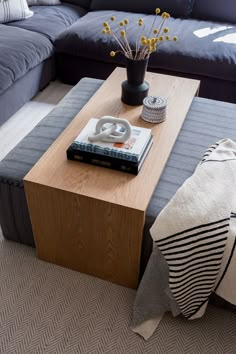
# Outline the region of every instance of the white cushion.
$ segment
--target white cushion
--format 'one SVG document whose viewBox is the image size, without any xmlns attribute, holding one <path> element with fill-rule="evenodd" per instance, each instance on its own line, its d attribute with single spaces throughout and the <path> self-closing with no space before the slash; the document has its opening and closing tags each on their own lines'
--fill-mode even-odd
<svg viewBox="0 0 236 354">
<path fill-rule="evenodd" d="M 0 0 L 0 23 L 5 23 L 13 21 L 25 19 L 32 16 L 33 12 L 29 10 L 28 5 L 26 0 Z"/>
</svg>

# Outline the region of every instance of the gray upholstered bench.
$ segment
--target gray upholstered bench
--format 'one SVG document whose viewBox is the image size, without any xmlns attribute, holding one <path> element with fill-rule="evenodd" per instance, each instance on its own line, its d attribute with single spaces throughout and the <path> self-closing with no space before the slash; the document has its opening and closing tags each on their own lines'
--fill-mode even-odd
<svg viewBox="0 0 236 354">
<path fill-rule="evenodd" d="M 101 85 L 103 81 L 85 78 L 79 82 L 51 112 L 0 162 L 0 221 L 4 237 L 11 240 L 34 246 L 34 241 L 29 216 L 23 185 L 23 178 L 31 168 L 59 135 L 83 106 Z M 141 263 L 141 274 L 150 255 L 152 244 L 149 234 L 149 229 L 158 214 L 185 180 L 192 174 L 200 159 L 206 147 L 219 139 L 227 137 L 236 140 L 236 105 L 227 103 L 198 98 L 194 98 L 192 104 L 157 187 L 150 202 L 146 215 L 146 221 L 144 230 Z"/>
<path fill-rule="evenodd" d="M 84 78 L 75 86 L 53 110 L 0 162 L 0 222 L 3 234 L 6 239 L 16 241 L 27 245 L 34 246 L 34 242 L 30 219 L 25 196 L 23 184 L 23 178 L 35 164 L 48 148 L 56 139 L 101 85 L 103 81 L 94 79 Z"/>
</svg>

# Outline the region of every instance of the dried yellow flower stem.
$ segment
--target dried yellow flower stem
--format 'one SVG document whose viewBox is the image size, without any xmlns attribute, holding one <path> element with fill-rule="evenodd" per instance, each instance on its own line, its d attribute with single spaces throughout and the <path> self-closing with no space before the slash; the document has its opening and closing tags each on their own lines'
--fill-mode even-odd
<svg viewBox="0 0 236 354">
<path fill-rule="evenodd" d="M 131 57 L 132 57 L 132 51 L 127 38 L 126 31 L 125 32 L 124 39 L 126 43 L 126 45 Z"/>
<path fill-rule="evenodd" d="M 119 52 L 123 53 L 126 57 L 135 60 L 141 60 L 147 58 L 153 52 L 157 50 L 157 43 L 161 43 L 165 40 L 170 42 L 171 38 L 169 35 L 165 35 L 169 32 L 169 27 L 163 27 L 165 20 L 171 16 L 167 12 L 163 12 L 160 17 L 161 19 L 160 25 L 156 28 L 154 28 L 157 16 L 160 14 L 160 10 L 158 7 L 155 11 L 156 16 L 155 17 L 149 33 L 147 37 L 142 34 L 144 30 L 144 22 L 141 17 L 138 21 L 138 25 L 141 31 L 136 41 L 135 50 L 131 49 L 127 36 L 127 26 L 129 22 L 127 18 L 117 23 L 118 27 L 118 33 L 113 32 L 110 27 L 108 22 L 103 23 L 104 28 L 101 33 L 112 35 L 117 42 L 121 49 L 117 51 L 111 51 L 109 55 L 114 56 Z M 112 15 L 109 19 L 113 22 L 116 18 Z M 177 37 L 175 35 L 172 39 L 173 41 L 177 41 Z"/>
<path fill-rule="evenodd" d="M 127 49 L 123 46 L 123 44 L 117 36 L 113 31 L 111 31 L 111 35 L 113 35 L 113 36 L 116 40 L 122 49 L 125 55 L 126 57 L 128 53 Z"/>
<path fill-rule="evenodd" d="M 140 50 L 140 43 L 139 39 L 142 32 L 144 30 L 145 26 L 142 28 L 140 26 L 140 31 L 138 36 L 137 36 L 135 48 L 135 54 L 133 59 L 136 60 L 137 60 Z M 145 37 L 146 40 L 146 37 L 145 36 L 141 36 L 142 37 L 140 38 Z"/>
<path fill-rule="evenodd" d="M 121 25 L 124 26 L 125 29 L 124 30 L 120 30 L 120 29 L 118 26 L 118 31 L 120 31 L 121 36 L 124 41 L 123 43 L 121 39 L 121 41 L 123 45 L 125 48 L 126 54 L 124 54 L 128 57 L 131 57 L 132 59 L 132 51 L 127 38 L 127 33 L 126 29 L 127 27 L 126 23 L 128 23 L 128 21 L 126 18 L 124 21 L 120 21 L 119 24 L 120 27 Z"/>
</svg>

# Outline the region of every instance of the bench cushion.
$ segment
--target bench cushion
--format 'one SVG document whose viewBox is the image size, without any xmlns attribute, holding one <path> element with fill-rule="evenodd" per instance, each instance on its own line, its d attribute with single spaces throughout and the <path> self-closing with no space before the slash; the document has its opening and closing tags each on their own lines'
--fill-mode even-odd
<svg viewBox="0 0 236 354">
<path fill-rule="evenodd" d="M 142 255 L 142 265 L 141 274 L 143 273 L 152 248 L 152 243 L 149 231 L 157 216 L 170 200 L 179 188 L 193 173 L 208 146 L 223 138 L 229 138 L 236 141 L 236 105 L 234 104 L 201 98 L 194 98 L 189 111 L 171 153 L 156 189 L 153 195 L 146 213 L 146 219 Z"/>
<path fill-rule="evenodd" d="M 166 21 L 166 25 L 169 27 L 170 37 L 175 35 L 179 38 L 177 42 L 170 41 L 160 44 L 156 52 L 152 53 L 149 60 L 149 68 L 155 71 L 159 69 L 168 70 L 179 73 L 200 75 L 218 79 L 236 82 L 236 51 L 235 46 L 236 26 L 223 26 L 219 24 L 211 22 L 200 21 L 192 19 L 177 19 L 171 18 Z M 96 11 L 87 14 L 77 22 L 60 35 L 55 42 L 56 50 L 59 53 L 64 53 L 76 57 L 80 57 L 100 62 L 111 63 L 118 65 L 125 65 L 125 58 L 122 54 L 118 54 L 114 57 L 110 57 L 109 52 L 118 49 L 117 43 L 111 36 L 102 34 L 101 31 L 103 22 L 109 20 L 111 13 L 116 17 L 118 21 L 129 18 L 128 33 L 128 37 L 132 47 L 135 48 L 137 36 L 138 22 L 139 14 L 117 11 Z M 145 26 L 145 34 L 149 34 L 155 15 L 142 15 Z M 157 24 L 162 19 L 158 18 Z M 112 29 L 114 24 L 111 24 Z"/>
<path fill-rule="evenodd" d="M 23 178 L 60 134 L 87 102 L 100 86 L 102 82 L 102 80 L 82 79 L 47 116 L 0 162 L 0 222 L 4 237 L 8 239 L 29 245 L 34 246 L 34 242 L 29 215 L 23 185 Z"/>
<path fill-rule="evenodd" d="M 34 244 L 23 186 L 23 178 L 83 106 L 101 85 L 102 80 L 82 79 L 65 97 L 58 106 L 31 131 L 0 163 L 0 222 L 2 226 L 4 236 L 9 239 L 28 244 Z M 185 180 L 192 174 L 207 146 L 219 139 L 227 137 L 236 140 L 236 105 L 232 104 L 199 98 L 194 99 L 160 180 L 151 200 L 147 211 L 141 264 L 143 269 L 149 257 L 152 243 L 149 233 L 149 229 L 158 214 Z"/>
</svg>

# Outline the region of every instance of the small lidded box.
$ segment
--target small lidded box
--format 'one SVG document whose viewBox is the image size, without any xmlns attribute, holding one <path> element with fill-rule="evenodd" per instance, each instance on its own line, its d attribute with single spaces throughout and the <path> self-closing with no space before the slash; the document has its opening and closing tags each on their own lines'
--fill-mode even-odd
<svg viewBox="0 0 236 354">
<path fill-rule="evenodd" d="M 166 117 L 166 115 L 167 99 L 163 97 L 157 96 L 149 96 L 143 99 L 143 110 L 141 114 L 141 118 L 146 121 L 152 123 L 160 123 L 164 121 Z"/>
</svg>

